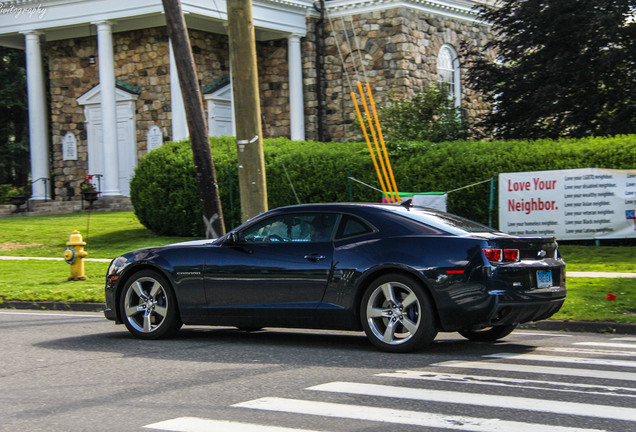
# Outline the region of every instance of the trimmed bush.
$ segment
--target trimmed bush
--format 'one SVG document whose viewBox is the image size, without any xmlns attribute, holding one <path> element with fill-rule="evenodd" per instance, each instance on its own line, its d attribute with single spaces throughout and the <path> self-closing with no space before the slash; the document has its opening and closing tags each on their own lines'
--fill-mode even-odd
<svg viewBox="0 0 636 432">
<path fill-rule="evenodd" d="M 486 142 L 460 141 L 437 143 L 401 143 L 397 146 L 389 146 L 390 159 L 399 189 L 408 192 L 446 192 L 489 179 L 496 173 L 584 168 L 591 167 L 621 169 L 636 169 L 636 135 L 614 137 L 561 140 Z M 379 188 L 377 177 L 365 143 L 334 143 L 296 142 L 280 138 L 265 140 L 264 145 L 269 208 L 298 203 L 355 201 L 379 202 L 382 194 L 347 178 L 349 174 L 359 180 Z M 153 231 L 161 235 L 202 236 L 203 232 L 190 145 L 186 142 L 168 143 L 150 153 L 140 161 L 131 185 L 131 198 L 140 222 Z M 235 138 L 213 138 L 211 146 L 224 215 L 226 230 L 240 224 L 240 200 Z M 488 223 L 490 183 L 483 184 L 449 193 L 448 211 L 484 223 Z"/>
<path fill-rule="evenodd" d="M 141 159 L 130 184 L 131 198 L 135 211 L 136 216 L 143 225 L 158 235 L 183 236 L 201 236 L 204 231 L 194 171 L 194 167 L 191 149 L 187 141 L 166 143 L 159 148 L 148 153 L 145 157 Z"/>
</svg>

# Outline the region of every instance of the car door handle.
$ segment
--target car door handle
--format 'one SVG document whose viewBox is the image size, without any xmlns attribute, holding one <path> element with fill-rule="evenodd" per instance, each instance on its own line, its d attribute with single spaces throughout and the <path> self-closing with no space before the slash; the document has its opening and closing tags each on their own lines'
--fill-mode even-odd
<svg viewBox="0 0 636 432">
<path fill-rule="evenodd" d="M 311 253 L 313 254 L 306 255 L 304 258 L 309 261 L 314 262 L 320 261 L 326 259 L 326 257 L 327 256 L 316 253 Z"/>
</svg>

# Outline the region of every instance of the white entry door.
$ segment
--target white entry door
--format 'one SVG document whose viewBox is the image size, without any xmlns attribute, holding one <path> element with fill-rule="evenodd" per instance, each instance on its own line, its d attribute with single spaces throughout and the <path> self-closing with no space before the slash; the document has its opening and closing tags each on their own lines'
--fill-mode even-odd
<svg viewBox="0 0 636 432">
<path fill-rule="evenodd" d="M 78 103 L 84 107 L 87 131 L 88 174 L 102 175 L 102 186 L 104 176 L 117 175 L 120 193 L 125 196 L 130 196 L 130 184 L 137 162 L 136 127 L 134 102 L 137 96 L 117 88 L 117 128 L 118 150 L 118 173 L 104 173 L 104 159 L 102 117 L 100 102 L 101 98 L 98 86 L 78 98 Z"/>
</svg>

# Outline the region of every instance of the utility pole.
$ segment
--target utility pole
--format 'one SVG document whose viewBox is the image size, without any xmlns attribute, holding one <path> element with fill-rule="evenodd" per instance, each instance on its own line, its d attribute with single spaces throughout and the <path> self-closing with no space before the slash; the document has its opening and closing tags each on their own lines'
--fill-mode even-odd
<svg viewBox="0 0 636 432">
<path fill-rule="evenodd" d="M 233 92 L 234 110 L 236 122 L 237 148 L 239 171 L 239 183 L 241 199 L 242 220 L 245 221 L 267 210 L 267 194 L 262 137 L 262 131 L 257 69 L 255 36 L 252 12 L 252 0 L 227 0 L 228 16 L 228 30 Z"/>
<path fill-rule="evenodd" d="M 225 234 L 221 204 L 217 186 L 215 170 L 211 155 L 210 146 L 202 102 L 202 97 L 198 83 L 195 65 L 186 25 L 181 6 L 180 0 L 162 0 L 164 9 L 169 37 L 173 48 L 181 91 L 183 97 L 193 156 L 195 172 L 204 223 L 207 238 L 215 238 Z"/>
</svg>

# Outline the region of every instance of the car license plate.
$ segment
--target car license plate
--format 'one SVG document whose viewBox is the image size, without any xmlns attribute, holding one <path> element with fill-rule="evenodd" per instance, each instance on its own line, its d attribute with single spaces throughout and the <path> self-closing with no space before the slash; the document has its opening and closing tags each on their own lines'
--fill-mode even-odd
<svg viewBox="0 0 636 432">
<path fill-rule="evenodd" d="M 537 278 L 538 288 L 547 288 L 553 286 L 552 273 L 551 271 L 537 271 Z"/>
</svg>

